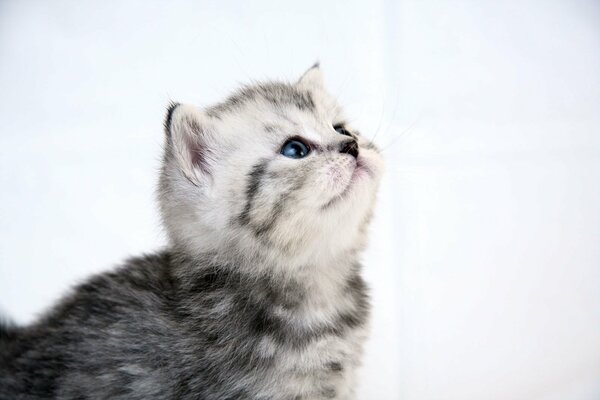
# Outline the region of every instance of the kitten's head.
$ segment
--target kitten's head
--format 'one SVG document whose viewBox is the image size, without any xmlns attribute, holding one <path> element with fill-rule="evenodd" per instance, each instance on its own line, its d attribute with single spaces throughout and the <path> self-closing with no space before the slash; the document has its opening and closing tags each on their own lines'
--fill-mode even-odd
<svg viewBox="0 0 600 400">
<path fill-rule="evenodd" d="M 244 87 L 224 102 L 202 110 L 192 106 L 175 104 L 169 109 L 165 125 L 167 135 L 164 161 L 159 190 L 163 219 L 173 244 L 192 252 L 209 252 L 239 257 L 262 256 L 270 257 L 275 261 L 284 259 L 291 264 L 314 263 L 361 248 L 382 170 L 382 160 L 374 145 L 348 126 L 334 98 L 326 92 L 319 67 L 314 65 L 295 83 L 267 83 Z"/>
</svg>

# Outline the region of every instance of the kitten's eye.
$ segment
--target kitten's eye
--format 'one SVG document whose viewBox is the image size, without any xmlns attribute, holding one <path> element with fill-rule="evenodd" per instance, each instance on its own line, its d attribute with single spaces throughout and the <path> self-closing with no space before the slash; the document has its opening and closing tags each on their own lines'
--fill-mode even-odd
<svg viewBox="0 0 600 400">
<path fill-rule="evenodd" d="M 297 159 L 306 157 L 309 154 L 310 150 L 309 146 L 303 142 L 297 139 L 292 139 L 285 142 L 280 152 L 283 155 L 287 157 Z"/>
<path fill-rule="evenodd" d="M 343 135 L 350 136 L 352 136 L 350 132 L 347 130 L 343 124 L 337 124 L 333 126 L 334 130 Z"/>
</svg>

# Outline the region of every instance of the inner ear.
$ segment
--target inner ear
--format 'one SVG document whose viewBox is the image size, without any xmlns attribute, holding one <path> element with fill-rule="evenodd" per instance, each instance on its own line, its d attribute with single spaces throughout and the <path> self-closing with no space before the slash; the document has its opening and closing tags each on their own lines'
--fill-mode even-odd
<svg viewBox="0 0 600 400">
<path fill-rule="evenodd" d="M 319 63 L 317 62 L 303 74 L 299 80 L 298 79 L 297 85 L 305 87 L 311 89 L 324 89 L 324 80 L 323 75 L 321 71 Z"/>
<path fill-rule="evenodd" d="M 211 134 L 209 129 L 208 118 L 204 113 L 195 107 L 189 105 L 173 104 L 168 111 L 165 125 L 170 153 L 177 163 L 180 169 L 189 180 L 196 184 L 201 183 L 209 173 L 209 166 L 212 155 L 209 145 L 211 141 Z"/>
</svg>

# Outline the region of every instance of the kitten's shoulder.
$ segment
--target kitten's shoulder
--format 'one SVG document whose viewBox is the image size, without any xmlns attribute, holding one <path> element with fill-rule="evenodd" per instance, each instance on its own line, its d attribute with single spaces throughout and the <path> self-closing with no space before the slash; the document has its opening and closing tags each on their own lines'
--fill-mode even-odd
<svg viewBox="0 0 600 400">
<path fill-rule="evenodd" d="M 104 323 L 122 318 L 124 314 L 133 311 L 149 312 L 158 307 L 163 308 L 172 292 L 171 265 L 172 254 L 166 251 L 130 258 L 113 270 L 98 274 L 75 286 L 68 295 L 61 300 L 40 322 L 44 325 L 50 322 L 67 319 L 89 323 L 91 319 L 100 323 Z"/>
</svg>

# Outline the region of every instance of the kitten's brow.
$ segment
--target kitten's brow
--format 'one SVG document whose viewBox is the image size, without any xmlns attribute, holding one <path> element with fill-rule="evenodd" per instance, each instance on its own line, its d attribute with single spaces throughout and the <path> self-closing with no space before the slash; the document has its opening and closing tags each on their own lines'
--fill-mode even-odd
<svg viewBox="0 0 600 400">
<path fill-rule="evenodd" d="M 293 106 L 303 111 L 316 112 L 316 106 L 312 95 L 309 91 L 300 89 L 290 84 L 279 82 L 272 82 L 251 86 L 247 86 L 243 88 L 223 102 L 210 108 L 206 111 L 208 115 L 219 118 L 223 114 L 237 111 L 252 101 L 262 100 L 267 102 L 276 107 Z"/>
</svg>

